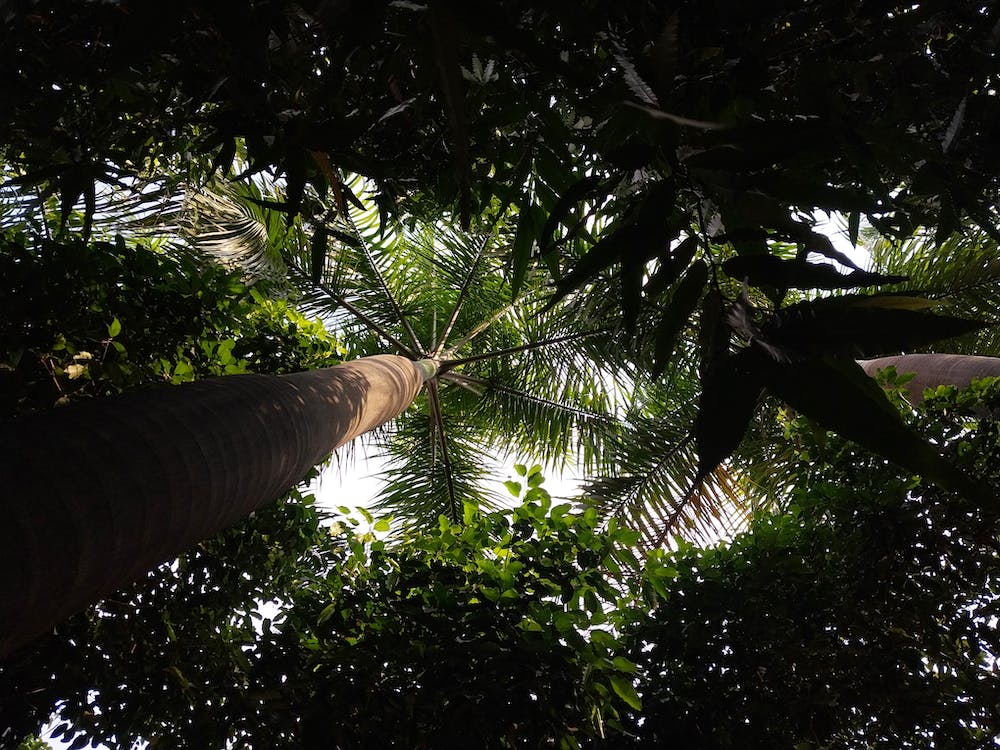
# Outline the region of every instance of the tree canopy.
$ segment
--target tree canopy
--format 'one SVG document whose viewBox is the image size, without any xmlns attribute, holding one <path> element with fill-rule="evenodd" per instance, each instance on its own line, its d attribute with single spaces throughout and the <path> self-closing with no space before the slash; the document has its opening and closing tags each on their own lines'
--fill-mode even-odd
<svg viewBox="0 0 1000 750">
<path fill-rule="evenodd" d="M 996 243 L 995 60 L 998 18 L 993 3 L 775 2 L 748 8 L 739 3 L 554 3 L 543 7 L 497 0 L 470 8 L 460 3 L 255 2 L 243 7 L 193 1 L 154 11 L 140 3 L 70 3 L 57 12 L 28 3 L 8 4 L 2 34 L 8 85 L 0 140 L 11 186 L 59 206 L 66 222 L 75 207 L 83 234 L 108 211 L 102 202 L 112 187 L 137 190 L 132 211 L 147 211 L 179 180 L 202 182 L 214 171 L 236 179 L 267 173 L 283 186 L 274 208 L 306 219 L 317 248 L 327 247 L 321 218 L 346 213 L 353 197 L 346 175 L 363 174 L 377 185 L 374 201 L 384 218 L 452 216 L 466 228 L 512 216 L 517 228 L 506 251 L 511 298 L 520 295 L 529 268 L 544 269 L 556 296 L 579 304 L 581 317 L 601 306 L 617 311 L 633 352 L 653 374 L 697 357 L 702 396 L 696 438 L 702 479 L 736 448 L 764 390 L 834 427 L 953 485 L 962 482 L 925 450 L 892 451 L 899 423 L 865 423 L 861 415 L 888 413 L 877 394 L 862 388 L 848 360 L 912 349 L 974 330 L 974 324 L 927 312 L 924 303 L 880 296 L 783 305 L 791 289 L 864 289 L 900 282 L 896 275 L 859 270 L 812 227 L 817 212 L 843 214 L 854 242 L 864 221 L 894 242 L 923 227 L 938 241 L 979 231 Z M 818 377 L 828 384 L 820 394 L 797 385 Z M 732 388 L 726 372 L 740 372 L 741 388 Z M 846 274 L 816 260 L 842 262 Z M 822 407 L 834 401 L 841 421 Z"/>
<path fill-rule="evenodd" d="M 995 406 L 995 385 L 930 397 L 918 416 L 859 369 L 855 359 L 935 348 L 997 356 L 997 316 L 997 56 L 1000 10 L 995 2 L 822 1 L 528 2 L 181 1 L 164 8 L 133 0 L 75 0 L 54 6 L 16 0 L 0 7 L 0 285 L 0 419 L 144 385 L 243 372 L 311 370 L 375 348 L 450 362 L 399 432 L 385 436 L 401 457 L 386 503 L 420 517 L 423 533 L 398 519 L 364 518 L 357 529 L 330 534 L 301 492 L 194 550 L 0 665 L 0 744 L 32 732 L 55 705 L 75 746 L 146 739 L 160 747 L 441 744 L 477 731 L 483 746 L 740 746 L 843 747 L 988 746 L 996 735 L 996 430 L 981 408 Z M 508 485 L 520 505 L 494 513 L 477 482 L 483 460 L 464 447 L 469 417 L 495 448 L 517 438 L 533 459 L 556 461 L 574 447 L 596 472 L 580 507 L 552 506 L 538 468 L 523 466 Z M 726 508 L 746 519 L 757 506 L 748 532 L 719 547 L 693 547 L 675 533 L 724 525 Z M 845 237 L 872 250 L 871 266 L 856 264 L 815 227 L 823 214 L 843 223 Z M 505 362 L 461 349 L 471 336 L 487 351 L 523 355 Z M 309 317 L 320 310 L 340 325 L 333 337 Z"/>
</svg>

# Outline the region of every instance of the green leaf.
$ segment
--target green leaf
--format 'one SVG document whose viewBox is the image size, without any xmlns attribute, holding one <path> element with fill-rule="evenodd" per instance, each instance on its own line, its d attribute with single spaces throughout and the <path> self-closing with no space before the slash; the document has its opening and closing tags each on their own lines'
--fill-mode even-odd
<svg viewBox="0 0 1000 750">
<path fill-rule="evenodd" d="M 327 605 L 320 613 L 317 618 L 317 624 L 321 624 L 328 620 L 336 610 L 337 604 L 338 603 L 334 602 Z"/>
<path fill-rule="evenodd" d="M 377 532 L 388 532 L 390 528 L 390 523 L 389 519 L 382 518 L 374 523 L 373 530 Z"/>
<path fill-rule="evenodd" d="M 107 328 L 109 337 L 115 337 L 119 335 L 122 329 L 122 324 L 116 316 Z"/>
<path fill-rule="evenodd" d="M 517 497 L 520 495 L 522 487 L 521 483 L 512 480 L 508 480 L 503 483 L 504 485 L 513 497 Z"/>
<path fill-rule="evenodd" d="M 620 672 L 630 674 L 634 674 L 637 672 L 637 668 L 635 664 L 622 656 L 616 656 L 613 660 L 614 667 Z"/>
<path fill-rule="evenodd" d="M 613 674 L 608 677 L 615 693 L 632 708 L 636 710 L 641 710 L 642 706 L 641 701 L 630 679 L 618 674 Z"/>
</svg>

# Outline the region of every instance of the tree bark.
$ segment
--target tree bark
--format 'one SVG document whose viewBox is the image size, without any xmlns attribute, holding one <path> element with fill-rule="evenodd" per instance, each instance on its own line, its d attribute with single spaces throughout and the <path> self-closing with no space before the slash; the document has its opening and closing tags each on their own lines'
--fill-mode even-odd
<svg viewBox="0 0 1000 750">
<path fill-rule="evenodd" d="M 963 388 L 969 386 L 972 380 L 989 376 L 1000 376 L 1000 358 L 970 355 L 936 354 L 932 353 L 890 356 L 876 359 L 858 361 L 868 375 L 873 376 L 880 370 L 893 365 L 899 374 L 914 373 L 914 377 L 906 384 L 911 404 L 919 404 L 923 399 L 924 390 L 942 385 L 953 385 Z"/>
<path fill-rule="evenodd" d="M 149 389 L 36 414 L 0 427 L 0 657 L 50 628 L 62 619 L 109 594 L 286 493 L 313 467 L 339 446 L 398 415 L 409 406 L 434 367 L 393 355 L 380 355 L 321 370 L 281 376 L 244 375 L 209 379 L 180 386 Z"/>
</svg>

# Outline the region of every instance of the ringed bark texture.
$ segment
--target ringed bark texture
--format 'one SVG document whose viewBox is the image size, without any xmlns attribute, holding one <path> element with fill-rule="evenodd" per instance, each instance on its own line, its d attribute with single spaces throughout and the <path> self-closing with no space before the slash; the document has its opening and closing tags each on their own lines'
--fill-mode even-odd
<svg viewBox="0 0 1000 750">
<path fill-rule="evenodd" d="M 963 388 L 971 384 L 971 380 L 991 376 L 1000 376 L 1000 358 L 969 355 L 939 354 L 930 353 L 892 356 L 858 362 L 869 376 L 873 376 L 880 370 L 892 365 L 899 374 L 913 373 L 915 375 L 906 385 L 911 403 L 915 405 L 922 401 L 924 390 L 942 385 L 953 385 Z"/>
<path fill-rule="evenodd" d="M 50 628 L 60 620 L 124 586 L 161 562 L 169 560 L 284 494 L 334 449 L 403 412 L 420 390 L 427 370 L 398 355 L 379 355 L 320 370 L 281 376 L 243 375 L 209 379 L 185 385 L 145 390 L 41 413 L 0 426 L 0 657 Z"/>
</svg>

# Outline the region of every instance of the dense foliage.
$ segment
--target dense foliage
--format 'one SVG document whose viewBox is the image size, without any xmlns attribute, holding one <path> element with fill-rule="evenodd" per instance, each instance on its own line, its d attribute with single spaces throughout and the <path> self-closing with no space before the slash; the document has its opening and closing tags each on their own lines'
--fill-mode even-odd
<svg viewBox="0 0 1000 750">
<path fill-rule="evenodd" d="M 5 301 L 0 333 L 0 418 L 65 404 L 79 398 L 105 396 L 143 385 L 187 382 L 198 378 L 246 372 L 291 372 L 337 363 L 341 352 L 320 323 L 305 318 L 286 302 L 268 298 L 219 266 L 156 251 L 142 244 L 41 241 L 10 229 L 0 237 L 0 289 Z"/>
<path fill-rule="evenodd" d="M 850 297 L 839 303 L 784 305 L 788 289 L 858 289 L 899 282 L 899 277 L 858 269 L 812 226 L 819 211 L 847 216 L 847 234 L 856 242 L 863 221 L 894 240 L 923 228 L 939 242 L 975 226 L 996 244 L 997 145 L 990 126 L 999 119 L 996 91 L 997 9 L 994 2 L 779 1 L 749 6 L 742 2 L 530 3 L 291 2 L 268 0 L 236 4 L 187 0 L 162 10 L 141 2 L 78 0 L 53 9 L 26 0 L 5 4 L 0 49 L 9 92 L 0 108 L 0 142 L 11 185 L 59 203 L 65 219 L 81 205 L 85 236 L 109 188 L 141 188 L 149 205 L 180 181 L 202 185 L 215 170 L 238 180 L 259 172 L 281 180 L 285 191 L 269 204 L 310 221 L 317 279 L 329 252 L 327 218 L 344 214 L 353 197 L 345 173 L 368 175 L 379 186 L 374 200 L 384 217 L 456 217 L 464 227 L 514 216 L 517 228 L 506 254 L 515 299 L 530 267 L 545 269 L 558 294 L 579 302 L 581 318 L 615 309 L 633 356 L 653 373 L 700 358 L 701 418 L 695 431 L 702 479 L 737 447 L 764 391 L 950 487 L 962 482 L 924 449 L 893 449 L 898 422 L 862 415 L 887 414 L 879 397 L 843 371 L 851 359 L 908 350 L 976 330 L 968 321 L 929 314 L 922 301 Z M 796 387 L 815 377 L 827 382 L 823 394 Z M 753 351 L 735 358 L 732 342 L 748 340 Z M 741 388 L 733 388 L 725 372 L 738 371 Z M 823 263 L 830 259 L 844 263 L 846 274 Z"/>
<path fill-rule="evenodd" d="M 66 700 L 59 713 L 85 736 L 116 746 L 143 736 L 156 747 L 287 746 L 438 747 L 466 743 L 484 747 L 646 747 L 667 743 L 680 748 L 796 747 L 807 748 L 991 747 L 1000 730 L 996 708 L 1000 687 L 993 665 L 1000 646 L 995 617 L 1000 561 L 995 543 L 1000 513 L 895 472 L 883 461 L 791 415 L 784 422 L 799 459 L 793 471 L 797 484 L 781 513 L 763 513 L 732 543 L 705 549 L 681 543 L 675 551 L 654 553 L 641 566 L 629 552 L 634 532 L 597 528 L 597 515 L 552 504 L 536 467 L 522 467 L 509 488 L 521 501 L 513 510 L 482 515 L 470 506 L 460 526 L 443 518 L 437 531 L 393 538 L 391 521 L 358 516 L 328 530 L 306 523 L 308 539 L 285 538 L 274 582 L 248 591 L 244 574 L 218 572 L 239 592 L 273 603 L 255 614 L 228 589 L 198 591 L 199 571 L 182 565 L 178 591 L 142 593 L 127 618 L 113 617 L 114 602 L 87 628 L 72 626 L 75 643 L 55 652 L 49 667 L 59 677 L 32 688 L 38 721 L 47 701 Z M 960 392 L 943 388 L 916 418 L 921 431 L 940 440 L 962 465 L 986 482 L 1000 482 L 1000 431 L 994 421 L 974 422 L 979 403 L 998 404 L 1000 384 Z M 259 539 L 232 534 L 228 553 L 245 555 Z M 216 633 L 203 624 L 220 620 L 229 623 Z M 129 661 L 112 657 L 127 647 Z"/>
<path fill-rule="evenodd" d="M 322 327 L 233 274 L 134 240 L 181 206 L 210 206 L 220 184 L 239 197 L 216 233 L 244 247 L 248 231 L 306 287 L 325 287 L 342 313 L 341 281 L 357 282 L 350 301 L 404 307 L 369 317 L 414 357 L 438 343 L 438 320 L 462 312 L 456 337 L 510 307 L 523 330 L 501 320 L 493 348 L 524 346 L 539 315 L 562 306 L 559 322 L 571 336 L 600 326 L 604 349 L 632 368 L 636 408 L 624 417 L 643 437 L 605 459 L 618 469 L 586 510 L 551 505 L 534 468 L 509 487 L 524 502 L 508 513 L 459 512 L 476 488 L 447 485 L 453 517 L 419 535 L 383 518 L 329 534 L 307 496 L 276 504 L 66 624 L 0 665 L 0 745 L 32 733 L 55 709 L 75 747 L 144 738 L 157 747 L 290 746 L 620 746 L 852 748 L 992 747 L 1000 733 L 996 614 L 999 430 L 972 402 L 997 399 L 996 385 L 930 399 L 916 418 L 885 398 L 852 361 L 959 337 L 957 350 L 998 355 L 997 338 L 969 319 L 997 320 L 997 46 L 1000 12 L 995 2 L 823 0 L 629 2 L 284 2 L 0 2 L 0 227 L 0 419 L 130 388 L 247 371 L 283 372 L 335 363 L 342 352 Z M 640 566 L 629 551 L 637 537 L 606 518 L 631 515 L 654 542 L 664 540 L 711 473 L 739 498 L 743 456 L 728 462 L 768 393 L 791 406 L 755 456 L 757 476 L 781 471 L 778 506 L 725 546 L 654 551 Z M 440 253 L 399 257 L 387 284 L 377 276 L 401 247 L 356 227 L 351 211 L 379 214 L 378 234 L 459 223 L 449 268 Z M 556 399 L 514 407 L 486 369 L 454 392 L 453 407 L 507 406 L 501 438 Z M 814 228 L 820 213 L 842 215 L 846 237 L 879 243 L 875 269 L 859 269 Z M 446 421 L 427 410 L 409 453 L 436 452 Z M 593 414 L 564 412 L 548 446 L 555 455 Z M 371 199 L 353 193 L 350 173 L 370 179 Z M 590 374 L 567 355 L 561 373 Z"/>
<path fill-rule="evenodd" d="M 342 349 L 318 321 L 307 319 L 286 302 L 265 297 L 230 272 L 143 246 L 120 243 L 38 242 L 11 230 L 0 238 L 0 276 L 6 313 L 0 324 L 0 379 L 4 417 L 137 387 L 162 387 L 200 377 L 250 371 L 279 373 L 338 363 Z M 148 651 L 165 660 L 160 648 L 193 648 L 207 640 L 216 652 L 238 659 L 238 643 L 252 641 L 254 630 L 248 614 L 237 616 L 284 589 L 298 549 L 303 555 L 319 522 L 316 512 L 296 494 L 286 502 L 271 506 L 215 540 L 206 541 L 176 564 L 159 568 L 134 586 L 68 622 L 0 666 L 0 744 L 6 747 L 12 737 L 33 730 L 59 698 L 86 728 L 91 675 L 113 663 L 127 673 Z M 121 695 L 125 705 L 143 700 L 142 691 Z M 138 659 L 118 660 L 122 653 Z M 226 563 L 239 558 L 240 567 Z"/>
<path fill-rule="evenodd" d="M 668 742 L 677 747 L 914 748 L 988 748 L 1000 737 L 996 664 L 1000 642 L 995 616 L 1000 572 L 997 543 L 1000 518 L 996 504 L 980 505 L 893 471 L 884 461 L 797 418 L 788 421 L 788 433 L 799 453 L 792 490 L 781 513 L 764 515 L 730 545 L 710 549 L 684 548 L 647 562 L 646 578 L 652 585 L 662 564 L 670 567 L 671 580 L 657 586 L 660 595 L 650 616 L 638 616 L 630 632 L 629 656 L 640 665 L 643 709 L 633 728 L 649 746 Z M 991 420 L 967 430 L 977 402 L 997 405 L 998 383 L 964 393 L 942 388 L 916 420 L 924 435 L 935 438 L 973 475 L 996 488 L 1000 480 L 1000 428 Z"/>
</svg>

